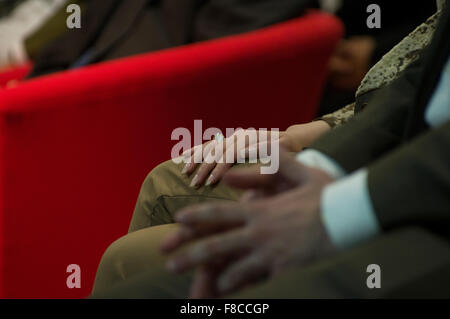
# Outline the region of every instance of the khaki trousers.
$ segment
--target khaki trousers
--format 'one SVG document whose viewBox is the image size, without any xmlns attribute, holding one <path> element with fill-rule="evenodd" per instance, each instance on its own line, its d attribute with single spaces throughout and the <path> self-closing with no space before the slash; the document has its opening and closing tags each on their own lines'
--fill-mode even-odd
<svg viewBox="0 0 450 319">
<path fill-rule="evenodd" d="M 172 161 L 166 161 L 151 171 L 143 183 L 129 228 L 129 234 L 111 245 L 105 253 L 98 269 L 94 290 L 104 290 L 119 282 L 127 279 L 137 274 L 155 267 L 155 260 L 161 259 L 158 248 L 159 241 L 172 230 L 175 225 L 159 228 L 153 226 L 173 224 L 175 213 L 184 207 L 208 201 L 237 201 L 243 192 L 229 187 L 224 183 L 220 183 L 212 187 L 203 186 L 197 189 L 191 188 L 190 184 L 195 172 L 190 176 L 181 175 L 184 164 L 176 164 Z M 234 170 L 248 165 L 243 164 L 234 166 Z M 144 229 L 145 231 L 137 232 Z"/>
<path fill-rule="evenodd" d="M 174 214 L 179 210 L 188 206 L 208 201 L 232 200 L 237 201 L 243 192 L 233 189 L 222 183 L 212 187 L 203 186 L 197 189 L 195 189 L 189 186 L 193 177 L 195 172 L 189 177 L 181 174 L 183 168 L 183 164 L 176 164 L 172 161 L 167 161 L 153 169 L 146 178 L 142 186 L 129 229 L 129 233 L 148 227 L 174 223 Z M 246 165 L 238 165 L 241 167 Z"/>
</svg>

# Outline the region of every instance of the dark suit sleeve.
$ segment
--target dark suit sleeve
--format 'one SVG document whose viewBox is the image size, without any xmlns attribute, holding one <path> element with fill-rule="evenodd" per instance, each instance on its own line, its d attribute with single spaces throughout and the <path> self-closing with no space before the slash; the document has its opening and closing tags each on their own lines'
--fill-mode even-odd
<svg viewBox="0 0 450 319">
<path fill-rule="evenodd" d="M 368 177 L 369 191 L 374 209 L 383 228 L 388 229 L 409 224 L 415 224 L 446 232 L 450 224 L 450 121 L 445 125 L 429 131 L 384 157 L 369 167 L 369 173 Z"/>
<path fill-rule="evenodd" d="M 306 8 L 316 7 L 316 0 L 214 0 L 210 0 L 201 7 L 196 17 L 196 22 L 194 28 L 194 41 L 202 41 L 245 32 L 254 30 L 280 22 L 301 16 Z"/>
<path fill-rule="evenodd" d="M 368 105 L 360 113 L 347 123 L 326 135 L 311 146 L 311 148 L 320 151 L 333 159 L 349 173 L 368 165 L 375 160 L 385 155 L 402 143 L 405 130 L 408 120 L 408 115 L 414 103 L 422 69 L 423 59 L 421 58 L 406 69 L 400 77 L 389 85 L 377 92 L 368 93 L 370 97 L 365 96 L 360 99 L 368 99 Z"/>
</svg>

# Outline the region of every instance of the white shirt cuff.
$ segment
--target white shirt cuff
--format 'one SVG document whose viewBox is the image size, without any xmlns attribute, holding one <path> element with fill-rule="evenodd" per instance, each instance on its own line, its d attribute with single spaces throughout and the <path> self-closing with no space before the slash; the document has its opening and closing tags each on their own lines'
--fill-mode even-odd
<svg viewBox="0 0 450 319">
<path fill-rule="evenodd" d="M 341 168 L 339 164 L 329 157 L 322 153 L 313 149 L 309 149 L 302 152 L 297 155 L 297 160 L 303 164 L 311 167 L 321 169 L 326 172 L 335 179 L 339 179 L 345 176 L 346 172 Z"/>
<path fill-rule="evenodd" d="M 321 209 L 322 219 L 328 234 L 332 242 L 339 248 L 349 248 L 373 237 L 382 231 L 375 214 L 368 189 L 368 173 L 367 169 L 362 169 L 326 187 L 322 193 L 321 204 Z"/>
</svg>

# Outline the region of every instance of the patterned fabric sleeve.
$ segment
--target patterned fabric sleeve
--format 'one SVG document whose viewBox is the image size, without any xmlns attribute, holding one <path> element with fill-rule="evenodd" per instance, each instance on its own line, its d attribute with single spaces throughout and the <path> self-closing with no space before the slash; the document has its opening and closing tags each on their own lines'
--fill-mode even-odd
<svg viewBox="0 0 450 319">
<path fill-rule="evenodd" d="M 355 110 L 355 103 L 352 103 L 334 112 L 321 117 L 316 119 L 316 121 L 318 120 L 322 120 L 326 122 L 331 128 L 333 128 L 337 127 L 346 123 L 354 116 Z"/>
<path fill-rule="evenodd" d="M 405 68 L 417 59 L 424 48 L 428 46 L 432 38 L 440 17 L 441 11 L 438 12 L 417 28 L 405 38 L 379 61 L 368 73 L 362 82 L 356 94 L 357 97 L 372 90 L 378 89 L 388 84 L 397 78 Z M 333 113 L 321 117 L 315 120 L 322 120 L 329 124 L 332 129 L 348 122 L 354 116 L 355 110 L 355 103 L 344 107 Z M 440 1 L 441 5 L 445 1 Z"/>
</svg>

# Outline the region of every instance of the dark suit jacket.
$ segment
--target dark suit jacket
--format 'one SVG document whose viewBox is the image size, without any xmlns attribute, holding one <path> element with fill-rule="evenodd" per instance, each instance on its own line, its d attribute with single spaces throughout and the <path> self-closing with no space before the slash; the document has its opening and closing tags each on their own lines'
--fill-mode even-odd
<svg viewBox="0 0 450 319">
<path fill-rule="evenodd" d="M 377 216 L 382 226 L 386 229 L 412 224 L 424 226 L 448 235 L 450 224 L 450 123 L 437 128 L 428 127 L 424 119 L 424 114 L 450 53 L 450 43 L 447 38 L 450 31 L 449 8 L 446 8 L 432 43 L 420 60 L 412 65 L 395 81 L 389 86 L 361 97 L 357 102 L 358 108 L 362 110 L 354 120 L 321 139 L 312 147 L 328 155 L 342 165 L 350 173 L 362 167 L 368 167 L 369 171 L 368 179 L 370 196 Z"/>
<path fill-rule="evenodd" d="M 104 61 L 141 53 L 154 51 L 198 41 L 206 40 L 249 31 L 253 30 L 292 18 L 300 16 L 314 0 L 155 0 L 90 0 L 86 11 L 82 17 L 82 30 L 71 30 L 44 50 L 35 63 L 35 67 L 30 77 L 34 77 L 70 68 L 86 51 L 90 48 L 89 63 Z"/>
</svg>

